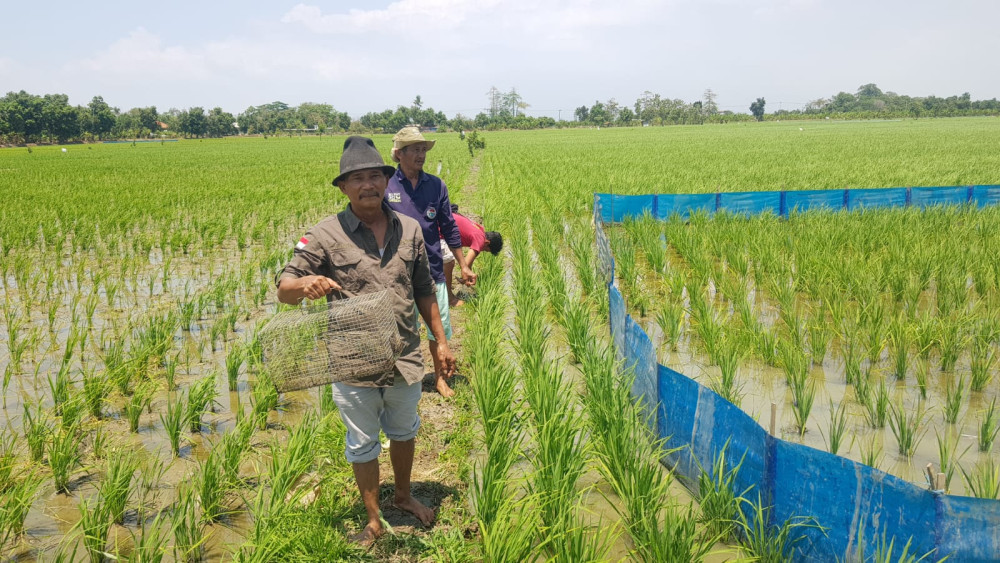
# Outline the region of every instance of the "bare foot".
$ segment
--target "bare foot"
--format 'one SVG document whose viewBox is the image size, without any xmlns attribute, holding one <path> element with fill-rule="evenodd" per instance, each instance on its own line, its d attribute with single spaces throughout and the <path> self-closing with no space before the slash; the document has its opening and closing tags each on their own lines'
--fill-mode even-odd
<svg viewBox="0 0 1000 563">
<path fill-rule="evenodd" d="M 443 377 L 437 376 L 435 385 L 436 389 L 443 397 L 448 398 L 454 396 L 454 392 Z"/>
<path fill-rule="evenodd" d="M 409 496 L 403 499 L 395 498 L 393 504 L 396 508 L 413 514 L 425 526 L 430 526 L 433 522 L 435 518 L 435 514 L 433 510 L 424 505 L 411 496 Z"/>
<path fill-rule="evenodd" d="M 384 530 L 380 524 L 377 525 L 369 523 L 361 532 L 350 537 L 350 541 L 364 547 L 371 547 L 375 540 L 384 534 Z"/>
<path fill-rule="evenodd" d="M 456 297 L 456 298 L 450 300 L 449 303 L 449 307 L 451 308 L 455 308 L 460 306 L 464 304 L 464 301 Z"/>
</svg>

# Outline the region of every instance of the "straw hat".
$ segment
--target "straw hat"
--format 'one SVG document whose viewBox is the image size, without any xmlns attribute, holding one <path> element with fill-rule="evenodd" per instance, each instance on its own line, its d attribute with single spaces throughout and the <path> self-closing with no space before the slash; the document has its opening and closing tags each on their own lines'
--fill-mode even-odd
<svg viewBox="0 0 1000 563">
<path fill-rule="evenodd" d="M 370 138 L 358 136 L 350 136 L 345 141 L 343 153 L 340 160 L 340 173 L 332 182 L 335 186 L 348 175 L 354 171 L 375 168 L 379 168 L 388 177 L 396 171 L 393 166 L 386 165 L 381 155 Z"/>
<path fill-rule="evenodd" d="M 429 150 L 435 145 L 436 141 L 425 139 L 417 126 L 408 126 L 401 129 L 393 138 L 393 149 L 401 149 L 414 144 L 423 143 L 427 145 L 427 150 Z"/>
</svg>

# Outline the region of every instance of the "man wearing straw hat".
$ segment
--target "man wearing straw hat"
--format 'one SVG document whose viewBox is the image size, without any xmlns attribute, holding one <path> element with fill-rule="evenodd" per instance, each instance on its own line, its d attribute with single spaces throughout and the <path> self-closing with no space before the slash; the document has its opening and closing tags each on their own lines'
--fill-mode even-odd
<svg viewBox="0 0 1000 563">
<path fill-rule="evenodd" d="M 411 496 L 410 479 L 414 453 L 414 440 L 421 422 L 416 409 L 421 395 L 424 366 L 421 355 L 417 311 L 441 344 L 435 347 L 434 363 L 444 378 L 454 374 L 455 360 L 447 345 L 428 264 L 421 228 L 415 220 L 392 211 L 383 199 L 388 179 L 396 170 L 386 165 L 371 139 L 351 135 L 345 142 L 339 174 L 333 182 L 351 201 L 341 213 L 326 218 L 300 238 L 291 261 L 278 277 L 278 298 L 282 303 L 297 304 L 304 298 L 333 300 L 333 293 L 346 298 L 389 289 L 393 297 L 393 310 L 405 347 L 392 372 L 363 379 L 333 384 L 333 397 L 347 430 L 345 454 L 351 464 L 367 514 L 367 525 L 354 539 L 366 545 L 384 533 L 379 511 L 379 430 L 390 439 L 390 456 L 395 479 L 394 506 L 411 513 L 425 525 L 433 523 L 434 512 Z"/>
<path fill-rule="evenodd" d="M 477 277 L 468 266 L 462 251 L 461 235 L 452 213 L 447 187 L 441 179 L 423 171 L 426 154 L 436 143 L 425 139 L 417 126 L 403 127 L 394 137 L 391 158 L 400 165 L 390 179 L 386 191 L 386 201 L 393 210 L 416 220 L 422 228 L 431 275 L 435 283 L 436 298 L 444 327 L 446 339 L 450 339 L 452 334 L 450 322 L 448 293 L 444 272 L 442 242 L 449 247 L 461 269 L 462 277 L 467 285 L 474 285 Z M 454 394 L 435 359 L 435 387 L 442 396 L 451 398 Z M 432 357 L 437 358 L 438 339 L 428 330 L 429 345 Z"/>
</svg>

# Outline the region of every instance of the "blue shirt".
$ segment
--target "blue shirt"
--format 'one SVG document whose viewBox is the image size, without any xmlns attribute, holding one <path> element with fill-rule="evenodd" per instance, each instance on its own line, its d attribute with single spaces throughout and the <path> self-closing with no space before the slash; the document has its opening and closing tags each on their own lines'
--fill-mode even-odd
<svg viewBox="0 0 1000 563">
<path fill-rule="evenodd" d="M 417 186 L 413 187 L 399 167 L 396 172 L 390 179 L 385 194 L 385 200 L 394 211 L 414 219 L 419 223 L 423 233 L 431 275 L 436 283 L 445 283 L 441 243 L 442 238 L 452 248 L 461 248 L 461 236 L 452 214 L 448 191 L 443 181 L 439 178 L 422 171 Z"/>
</svg>

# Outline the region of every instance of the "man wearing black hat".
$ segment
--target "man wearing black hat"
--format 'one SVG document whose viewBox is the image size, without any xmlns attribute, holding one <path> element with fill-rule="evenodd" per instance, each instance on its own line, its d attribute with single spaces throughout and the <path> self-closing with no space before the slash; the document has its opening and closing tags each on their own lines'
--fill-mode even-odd
<svg viewBox="0 0 1000 563">
<path fill-rule="evenodd" d="M 393 310 L 405 348 L 391 373 L 354 381 L 333 384 L 333 397 L 347 429 L 345 455 L 351 463 L 369 521 L 355 540 L 368 544 L 383 533 L 379 508 L 379 430 L 390 439 L 390 457 L 395 478 L 394 506 L 414 514 L 424 525 L 431 525 L 435 513 L 410 495 L 410 476 L 414 453 L 414 440 L 421 422 L 417 410 L 424 371 L 415 307 L 440 344 L 435 349 L 435 367 L 440 366 L 440 376 L 451 377 L 456 363 L 447 343 L 437 304 L 435 283 L 430 274 L 421 228 L 415 220 L 392 211 L 383 199 L 389 177 L 396 169 L 385 164 L 370 138 L 348 137 L 340 163 L 340 173 L 333 182 L 351 201 L 345 210 L 320 222 L 299 240 L 292 259 L 278 278 L 278 300 L 291 305 L 306 299 L 349 297 L 388 289 L 393 295 Z"/>
</svg>

